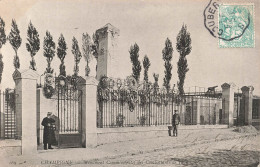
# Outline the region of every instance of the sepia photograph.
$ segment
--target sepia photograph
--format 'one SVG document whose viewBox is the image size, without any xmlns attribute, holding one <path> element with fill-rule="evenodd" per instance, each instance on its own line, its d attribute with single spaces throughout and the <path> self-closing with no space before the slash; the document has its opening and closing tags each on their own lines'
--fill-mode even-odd
<svg viewBox="0 0 260 167">
<path fill-rule="evenodd" d="M 174 167 L 260 167 L 260 18 L 260 0 L 254 0 L 0 0 L 0 167 L 61 167 L 65 166 L 86 167 L 152 167 L 156 166 Z"/>
</svg>

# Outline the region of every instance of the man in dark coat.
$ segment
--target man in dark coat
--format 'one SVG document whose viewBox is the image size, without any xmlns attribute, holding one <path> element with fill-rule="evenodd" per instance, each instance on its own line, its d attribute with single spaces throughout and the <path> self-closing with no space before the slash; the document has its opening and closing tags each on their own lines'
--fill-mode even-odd
<svg viewBox="0 0 260 167">
<path fill-rule="evenodd" d="M 180 117 L 178 113 L 177 112 L 179 111 L 175 110 L 175 112 L 173 116 L 172 117 L 172 122 L 173 132 L 173 136 L 177 136 L 178 132 L 178 129 L 177 131 L 178 127 L 178 126 L 180 122 Z"/>
<path fill-rule="evenodd" d="M 55 138 L 53 125 L 55 121 L 55 120 L 51 118 L 52 113 L 50 112 L 48 112 L 47 115 L 48 116 L 44 118 L 41 124 L 43 125 L 41 126 L 44 126 L 43 140 L 44 146 L 44 150 L 47 150 L 47 143 L 48 145 L 48 149 L 54 149 L 50 146 L 55 142 L 56 139 Z"/>
</svg>

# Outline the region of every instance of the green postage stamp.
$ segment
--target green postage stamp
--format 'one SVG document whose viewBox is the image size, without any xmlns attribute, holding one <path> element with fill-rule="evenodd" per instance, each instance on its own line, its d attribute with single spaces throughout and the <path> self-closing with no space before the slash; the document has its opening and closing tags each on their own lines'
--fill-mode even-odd
<svg viewBox="0 0 260 167">
<path fill-rule="evenodd" d="M 255 46 L 255 42 L 254 17 L 254 5 L 252 4 L 245 4 L 241 5 L 233 4 L 220 4 L 219 9 L 219 46 L 221 48 L 229 48 L 233 47 L 242 48 L 251 48 Z"/>
</svg>

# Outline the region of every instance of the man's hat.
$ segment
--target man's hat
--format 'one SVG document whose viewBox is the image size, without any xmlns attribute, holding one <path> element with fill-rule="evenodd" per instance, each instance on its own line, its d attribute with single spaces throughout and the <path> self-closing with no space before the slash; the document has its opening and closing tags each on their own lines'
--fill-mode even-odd
<svg viewBox="0 0 260 167">
<path fill-rule="evenodd" d="M 52 112 L 48 112 L 47 115 L 52 115 Z"/>
</svg>

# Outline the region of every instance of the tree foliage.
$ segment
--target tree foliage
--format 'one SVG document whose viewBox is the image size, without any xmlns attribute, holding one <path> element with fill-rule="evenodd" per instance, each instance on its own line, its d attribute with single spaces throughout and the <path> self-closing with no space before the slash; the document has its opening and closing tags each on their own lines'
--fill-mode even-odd
<svg viewBox="0 0 260 167">
<path fill-rule="evenodd" d="M 177 51 L 181 54 L 180 55 L 178 63 L 178 76 L 179 78 L 178 87 L 179 92 L 182 96 L 184 93 L 184 83 L 186 75 L 186 74 L 189 70 L 186 57 L 191 51 L 192 50 L 191 43 L 190 33 L 187 30 L 187 26 L 185 25 L 183 25 L 177 37 L 177 41 L 176 46 Z"/>
<path fill-rule="evenodd" d="M 139 47 L 135 42 L 134 46 L 131 46 L 130 49 L 129 54 L 130 52 L 130 57 L 132 64 L 132 76 L 137 80 L 135 81 L 139 81 L 141 70 L 142 69 L 140 61 L 138 60 L 139 56 Z"/>
<path fill-rule="evenodd" d="M 159 74 L 154 74 L 156 73 L 153 74 L 154 80 L 154 86 L 153 84 L 154 88 L 157 88 L 155 89 L 159 88 L 158 79 L 159 81 Z"/>
<path fill-rule="evenodd" d="M 3 70 L 4 66 L 3 59 L 2 61 L 3 57 L 1 53 L 0 54 L 0 82 L 1 84 Z"/>
<path fill-rule="evenodd" d="M 77 76 L 79 71 L 79 67 L 78 65 L 82 56 L 80 51 L 77 39 L 74 37 L 73 36 L 72 43 L 72 50 L 71 50 L 74 56 L 75 65 L 74 68 L 74 76 Z"/>
<path fill-rule="evenodd" d="M 162 51 L 164 63 L 165 69 L 164 71 L 165 75 L 163 82 L 164 81 L 163 85 L 164 85 L 167 91 L 167 93 L 170 89 L 170 81 L 172 77 L 172 72 L 171 74 L 172 66 L 171 62 L 172 58 L 172 55 L 173 51 L 172 42 L 167 38 L 165 42 L 165 47 Z"/>
<path fill-rule="evenodd" d="M 28 42 L 26 44 L 27 51 L 31 53 L 30 54 L 32 59 L 30 62 L 30 69 L 37 71 L 36 70 L 36 63 L 34 59 L 34 57 L 39 50 L 40 48 L 40 41 L 38 32 L 31 22 L 30 22 L 28 27 L 27 34 L 27 40 Z"/>
<path fill-rule="evenodd" d="M 54 55 L 55 57 L 55 41 L 54 43 L 53 38 L 51 34 L 49 33 L 51 32 L 46 31 L 46 36 L 44 38 L 44 42 L 43 46 L 44 44 L 43 48 L 44 52 L 43 53 L 47 60 L 47 64 L 46 73 L 53 73 L 53 69 L 51 67 L 51 60 L 52 62 Z"/>
<path fill-rule="evenodd" d="M 92 51 L 92 45 L 94 44 L 92 44 L 90 36 L 89 37 L 88 33 L 84 34 L 83 32 L 82 37 L 82 51 L 83 57 L 84 57 L 87 64 L 85 68 L 85 76 L 89 76 L 90 70 L 89 64 L 93 57 L 91 53 Z"/>
<path fill-rule="evenodd" d="M 92 49 L 92 54 L 96 59 L 97 61 L 98 56 L 99 42 L 99 38 L 97 34 L 95 32 L 92 37 L 93 41 L 93 43 L 91 47 Z M 97 64 L 96 66 L 96 72 L 97 70 Z"/>
<path fill-rule="evenodd" d="M 0 17 L 0 50 L 1 50 L 2 47 L 6 42 L 5 25 L 5 24 L 4 20 Z M 4 66 L 3 60 L 2 59 L 3 57 L 0 51 L 0 84 L 1 83 L 3 70 Z"/>
<path fill-rule="evenodd" d="M 144 75 L 144 80 L 147 84 L 148 82 L 148 71 L 151 64 L 150 65 L 150 61 L 148 57 L 147 56 L 146 54 L 143 60 Z"/>
<path fill-rule="evenodd" d="M 17 25 L 15 20 L 13 18 L 11 26 L 11 31 L 8 38 L 11 45 L 15 52 L 15 56 L 13 62 L 15 69 L 19 69 L 20 67 L 20 63 L 19 58 L 17 54 L 17 52 L 22 42 L 22 40 L 20 36 L 20 32 Z"/>
<path fill-rule="evenodd" d="M 99 41 L 98 39 L 100 38 L 98 36 L 95 32 L 92 37 L 93 41 L 93 44 L 91 46 L 93 56 L 97 59 L 98 55 Z"/>
<path fill-rule="evenodd" d="M 0 50 L 2 47 L 6 42 L 5 26 L 5 24 L 4 20 L 0 17 Z"/>
<path fill-rule="evenodd" d="M 61 75 L 65 77 L 66 76 L 66 72 L 64 62 L 65 57 L 67 53 L 66 50 L 67 52 L 67 45 L 64 37 L 63 34 L 61 34 L 58 40 L 57 53 L 57 55 L 61 62 L 59 69 L 60 69 L 60 74 L 58 75 Z"/>
</svg>

